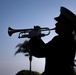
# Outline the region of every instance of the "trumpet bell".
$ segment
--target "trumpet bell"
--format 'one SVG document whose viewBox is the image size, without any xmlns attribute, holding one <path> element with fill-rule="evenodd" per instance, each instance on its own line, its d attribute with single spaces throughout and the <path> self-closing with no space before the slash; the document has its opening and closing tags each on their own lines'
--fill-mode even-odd
<svg viewBox="0 0 76 75">
<path fill-rule="evenodd" d="M 8 35 L 11 36 L 12 36 L 13 32 L 14 33 L 12 28 L 10 27 L 8 27 Z"/>
</svg>

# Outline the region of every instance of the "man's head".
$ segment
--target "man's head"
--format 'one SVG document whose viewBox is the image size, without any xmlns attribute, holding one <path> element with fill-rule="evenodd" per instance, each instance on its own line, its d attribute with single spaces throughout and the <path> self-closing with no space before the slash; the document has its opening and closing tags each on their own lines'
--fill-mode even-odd
<svg viewBox="0 0 76 75">
<path fill-rule="evenodd" d="M 54 18 L 57 22 L 56 25 L 56 31 L 58 34 L 67 33 L 72 33 L 74 29 L 75 31 L 76 29 L 76 15 L 72 12 L 66 8 L 65 7 L 61 7 L 60 11 L 60 15 L 59 16 Z"/>
</svg>

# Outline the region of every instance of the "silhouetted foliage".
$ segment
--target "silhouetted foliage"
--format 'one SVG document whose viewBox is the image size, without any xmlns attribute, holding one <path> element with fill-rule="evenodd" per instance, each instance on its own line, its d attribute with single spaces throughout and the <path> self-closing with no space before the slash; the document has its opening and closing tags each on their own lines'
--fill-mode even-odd
<svg viewBox="0 0 76 75">
<path fill-rule="evenodd" d="M 19 71 L 16 75 L 30 75 L 30 71 L 28 70 L 23 70 Z M 34 71 L 33 70 L 31 75 L 42 75 L 38 72 Z"/>
<path fill-rule="evenodd" d="M 31 75 L 31 65 L 32 57 L 31 52 L 29 46 L 29 42 L 30 41 L 26 40 L 24 42 L 17 45 L 16 48 L 18 47 L 18 49 L 15 53 L 15 55 L 19 53 L 23 53 L 25 56 L 29 56 L 30 65 L 29 70 L 30 68 L 30 75 Z"/>
<path fill-rule="evenodd" d="M 24 56 L 29 56 L 29 42 L 30 41 L 26 40 L 22 43 L 20 43 L 15 47 L 19 49 L 15 52 L 15 55 L 19 53 L 24 53 L 26 55 Z"/>
</svg>

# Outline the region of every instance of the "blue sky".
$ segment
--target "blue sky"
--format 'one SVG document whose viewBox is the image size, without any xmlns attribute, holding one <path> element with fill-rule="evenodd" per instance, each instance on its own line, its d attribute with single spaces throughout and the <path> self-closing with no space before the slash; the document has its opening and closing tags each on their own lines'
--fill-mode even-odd
<svg viewBox="0 0 76 75">
<path fill-rule="evenodd" d="M 0 0 L 0 75 L 14 75 L 19 71 L 23 69 L 29 69 L 29 60 L 27 56 L 26 58 L 23 54 L 19 54 L 14 57 L 14 54 L 17 49 L 15 48 L 17 44 L 25 42 L 23 41 L 28 39 L 26 38 L 22 39 L 18 39 L 18 33 L 12 35 L 12 37 L 9 37 L 7 31 L 9 26 L 15 29 L 23 29 L 32 28 L 37 25 L 41 26 L 42 27 L 47 27 L 51 28 L 55 27 L 56 20 L 55 22 L 54 17 L 58 16 L 60 13 L 60 7 L 62 6 L 66 7 L 75 13 L 76 13 L 76 0 Z M 42 73 L 44 70 L 45 63 L 45 59 L 43 58 L 38 59 L 38 58 L 33 57 L 32 64 L 32 70 L 38 71 L 38 72 Z M 52 39 L 53 36 L 56 35 L 54 31 L 51 31 L 50 35 L 47 36 L 42 38 L 45 43 Z"/>
</svg>

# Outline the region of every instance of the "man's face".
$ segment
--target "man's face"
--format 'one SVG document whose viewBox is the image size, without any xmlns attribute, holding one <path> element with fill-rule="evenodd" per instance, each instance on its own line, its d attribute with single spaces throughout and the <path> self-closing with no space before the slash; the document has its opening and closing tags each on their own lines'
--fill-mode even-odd
<svg viewBox="0 0 76 75">
<path fill-rule="evenodd" d="M 67 21 L 62 19 L 58 21 L 57 21 L 56 25 L 55 23 L 56 28 L 55 32 L 58 34 L 67 34 L 71 32 L 71 30 L 70 26 L 69 21 Z"/>
</svg>

